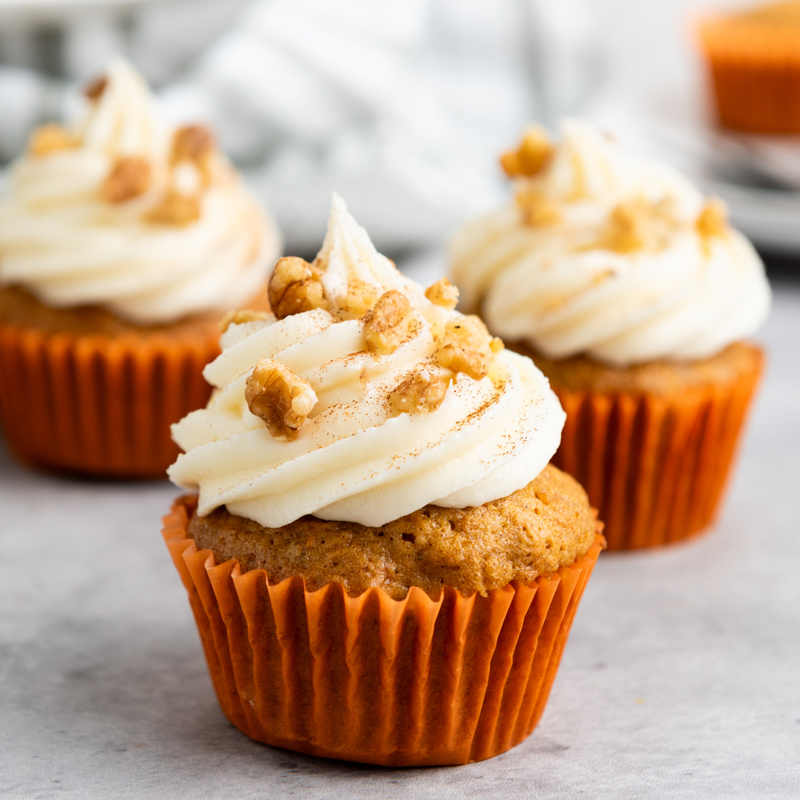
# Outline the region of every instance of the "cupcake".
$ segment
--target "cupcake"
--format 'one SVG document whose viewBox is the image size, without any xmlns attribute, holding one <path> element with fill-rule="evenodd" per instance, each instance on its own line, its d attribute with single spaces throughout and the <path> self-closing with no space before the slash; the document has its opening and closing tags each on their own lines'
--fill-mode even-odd
<svg viewBox="0 0 800 800">
<path fill-rule="evenodd" d="M 530 733 L 542 713 L 580 596 L 603 543 L 601 527 L 579 484 L 547 463 L 557 446 L 565 415 L 545 379 L 528 358 L 503 349 L 478 319 L 454 311 L 458 292 L 444 279 L 425 290 L 400 274 L 335 197 L 326 238 L 314 263 L 286 257 L 277 263 L 268 287 L 274 314 L 264 319 L 235 318 L 221 338 L 222 354 L 204 370 L 215 391 L 207 406 L 173 426 L 173 437 L 185 452 L 168 471 L 173 482 L 199 492 L 178 501 L 164 521 L 164 536 L 189 595 L 218 698 L 227 719 L 253 739 L 309 754 L 386 765 L 458 764 L 490 757 L 515 745 Z"/>
<path fill-rule="evenodd" d="M 777 134 L 800 134 L 800 2 L 779 2 L 724 16 L 706 19 L 699 27 L 700 46 L 709 66 L 719 122 L 726 127 L 743 131 Z"/>
<path fill-rule="evenodd" d="M 770 293 L 762 263 L 749 242 L 727 223 L 722 202 L 704 198 L 688 181 L 667 167 L 625 156 L 615 143 L 582 122 L 565 121 L 560 145 L 554 147 L 541 129 L 530 129 L 518 150 L 504 155 L 502 163 L 515 185 L 515 199 L 506 206 L 468 224 L 451 240 L 451 275 L 462 290 L 465 310 L 480 310 L 491 332 L 504 338 L 516 350 L 530 356 L 549 379 L 568 416 L 555 463 L 584 484 L 603 521 L 610 550 L 643 547 L 681 540 L 706 528 L 716 513 L 746 414 L 762 371 L 763 355 L 758 346 L 742 341 L 757 329 L 769 311 Z"/>
<path fill-rule="evenodd" d="M 26 153 L 13 165 L 7 197 L 0 202 L 0 419 L 10 446 L 23 461 L 43 467 L 116 477 L 161 477 L 178 452 L 169 436 L 169 425 L 209 398 L 201 368 L 218 354 L 219 318 L 224 310 L 244 305 L 267 309 L 265 279 L 280 252 L 280 237 L 272 220 L 247 191 L 204 127 L 193 125 L 174 129 L 166 124 L 142 79 L 123 61 L 115 61 L 106 76 L 87 87 L 85 115 L 73 128 L 47 124 L 33 133 Z"/>
</svg>

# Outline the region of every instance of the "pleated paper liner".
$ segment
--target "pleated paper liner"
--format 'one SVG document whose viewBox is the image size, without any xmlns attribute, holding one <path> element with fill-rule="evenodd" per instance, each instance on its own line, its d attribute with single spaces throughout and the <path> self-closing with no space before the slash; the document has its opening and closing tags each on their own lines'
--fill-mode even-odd
<svg viewBox="0 0 800 800">
<path fill-rule="evenodd" d="M 793 25 L 763 25 L 747 19 L 719 19 L 707 21 L 699 26 L 700 45 L 709 64 L 720 124 L 732 129 L 760 133 L 787 134 L 800 133 L 800 27 Z"/>
<path fill-rule="evenodd" d="M 210 330 L 208 338 L 192 341 L 159 335 L 110 337 L 55 334 L 0 324 L 0 417 L 10 447 L 20 459 L 35 466 L 114 477 L 161 477 L 180 452 L 170 437 L 169 426 L 189 412 L 205 405 L 211 391 L 201 375 L 203 367 L 218 354 L 218 330 Z"/>
<path fill-rule="evenodd" d="M 663 545 L 691 537 L 706 529 L 715 518 L 736 452 L 737 446 L 763 367 L 763 356 L 759 350 L 750 370 L 727 384 L 692 388 L 668 398 L 646 395 L 574 392 L 552 384 L 568 417 L 553 464 L 575 477 L 586 489 L 593 507 L 598 507 L 610 551 Z"/>
<path fill-rule="evenodd" d="M 241 571 L 235 559 L 217 565 L 211 550 L 198 550 L 185 531 L 196 506 L 195 497 L 178 500 L 164 520 L 163 535 L 189 595 L 219 702 L 229 721 L 254 740 L 313 755 L 390 766 L 462 764 L 495 756 L 528 737 L 542 714 L 580 598 L 604 542 L 600 533 L 587 554 L 549 577 L 541 577 L 528 587 L 514 583 L 482 595 L 466 597 L 449 587 L 435 601 L 416 587 L 401 602 L 374 588 L 352 598 L 335 582 L 310 593 L 299 576 L 270 585 L 264 570 Z"/>
</svg>

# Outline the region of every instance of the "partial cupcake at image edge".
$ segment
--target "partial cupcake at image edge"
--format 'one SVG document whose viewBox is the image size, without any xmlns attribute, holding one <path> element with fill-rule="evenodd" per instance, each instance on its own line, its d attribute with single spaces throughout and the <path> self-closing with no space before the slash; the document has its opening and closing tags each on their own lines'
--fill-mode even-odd
<svg viewBox="0 0 800 800">
<path fill-rule="evenodd" d="M 542 714 L 580 597 L 604 542 L 597 516 L 577 482 L 547 463 L 558 445 L 565 414 L 532 360 L 504 349 L 479 320 L 456 312 L 457 290 L 445 279 L 424 290 L 379 254 L 336 196 L 323 246 L 314 262 L 281 258 L 269 281 L 272 314 L 262 320 L 240 311 L 221 337 L 222 354 L 204 370 L 215 391 L 207 405 L 173 426 L 173 437 L 185 452 L 168 471 L 173 482 L 199 493 L 178 500 L 164 522 L 163 534 L 188 593 L 220 704 L 227 718 L 248 736 L 266 743 L 314 755 L 393 766 L 460 764 L 491 757 L 519 743 L 532 731 Z"/>
<path fill-rule="evenodd" d="M 698 36 L 700 49 L 708 65 L 718 121 L 725 127 L 746 132 L 770 134 L 800 134 L 800 2 L 794 1 L 755 5 L 751 8 L 722 15 L 708 16 L 698 24 Z"/>
<path fill-rule="evenodd" d="M 208 399 L 209 390 L 202 378 L 202 367 L 218 354 L 219 320 L 226 311 L 242 306 L 267 310 L 266 276 L 280 254 L 281 237 L 270 215 L 253 197 L 217 147 L 210 131 L 201 125 L 169 126 L 144 82 L 127 63 L 119 59 L 85 89 L 84 112 L 72 126 L 48 124 L 33 132 L 26 153 L 12 166 L 6 196 L 0 202 L 0 420 L 10 447 L 21 460 L 40 467 L 114 477 L 160 477 L 179 452 L 169 436 L 169 425 Z"/>
<path fill-rule="evenodd" d="M 564 121 L 561 141 L 554 145 L 542 128 L 530 128 L 519 148 L 504 155 L 501 163 L 513 181 L 514 198 L 509 204 L 465 225 L 450 241 L 450 275 L 462 291 L 462 308 L 481 313 L 490 331 L 518 351 L 529 355 L 549 379 L 568 416 L 554 464 L 579 479 L 604 522 L 609 549 L 639 548 L 679 541 L 705 530 L 715 518 L 751 401 L 763 371 L 763 350 L 745 340 L 758 329 L 769 311 L 770 292 L 761 260 L 747 240 L 729 225 L 722 202 L 704 197 L 686 179 L 668 167 L 624 154 L 614 141 L 581 121 Z"/>
</svg>

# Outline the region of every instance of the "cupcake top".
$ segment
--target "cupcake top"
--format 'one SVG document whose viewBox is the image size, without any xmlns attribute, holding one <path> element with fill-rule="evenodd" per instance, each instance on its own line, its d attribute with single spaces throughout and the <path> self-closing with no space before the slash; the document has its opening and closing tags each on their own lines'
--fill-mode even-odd
<svg viewBox="0 0 800 800">
<path fill-rule="evenodd" d="M 514 182 L 515 198 L 510 204 L 464 226 L 451 241 L 451 274 L 462 290 L 465 309 L 480 310 L 492 331 L 508 340 L 523 341 L 547 357 L 559 359 L 584 353 L 601 362 L 623 367 L 658 359 L 692 360 L 708 357 L 754 332 L 769 313 L 770 292 L 761 260 L 747 240 L 728 225 L 722 202 L 707 199 L 683 177 L 669 167 L 625 155 L 614 142 L 583 122 L 569 120 L 562 123 L 562 141 L 554 146 L 541 128 L 530 128 L 518 150 L 504 155 L 501 164 Z"/>
<path fill-rule="evenodd" d="M 528 484 L 542 471 L 559 444 L 565 416 L 547 381 L 529 359 L 503 349 L 501 341 L 490 337 L 480 320 L 456 312 L 457 291 L 445 278 L 426 290 L 400 274 L 391 261 L 379 254 L 338 197 L 334 197 L 327 234 L 317 259 L 311 264 L 295 258 L 280 259 L 270 279 L 269 294 L 274 314 L 236 314 L 221 339 L 223 353 L 205 369 L 205 377 L 217 389 L 205 409 L 193 412 L 173 427 L 173 438 L 185 452 L 168 471 L 177 485 L 199 489 L 198 513 L 203 517 L 224 504 L 229 512 L 274 529 L 308 515 L 377 527 L 431 504 L 454 508 L 476 506 L 506 496 Z"/>
<path fill-rule="evenodd" d="M 255 295 L 279 253 L 281 239 L 273 222 L 247 190 L 216 147 L 208 129 L 194 125 L 173 129 L 161 118 L 156 102 L 142 80 L 125 61 L 114 61 L 105 77 L 86 88 L 88 108 L 83 120 L 69 128 L 49 124 L 33 132 L 27 153 L 12 167 L 9 196 L 0 203 L 0 285 L 19 285 L 50 307 L 101 306 L 129 322 L 141 325 L 172 323 L 187 315 L 240 305 Z"/>
</svg>

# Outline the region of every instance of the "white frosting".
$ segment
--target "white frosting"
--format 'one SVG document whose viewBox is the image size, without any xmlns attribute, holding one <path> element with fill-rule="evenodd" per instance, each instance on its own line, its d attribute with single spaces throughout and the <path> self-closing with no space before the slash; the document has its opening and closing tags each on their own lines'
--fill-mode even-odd
<svg viewBox="0 0 800 800">
<path fill-rule="evenodd" d="M 212 156 L 210 185 L 199 192 L 199 171 L 186 161 L 170 171 L 169 157 L 173 131 L 162 122 L 155 100 L 140 77 L 123 61 L 115 61 L 108 70 L 106 87 L 83 121 L 71 131 L 78 146 L 43 155 L 22 157 L 12 168 L 9 197 L 0 204 L 0 284 L 20 284 L 52 308 L 96 303 L 137 324 L 168 323 L 192 313 L 236 307 L 257 293 L 280 250 L 280 236 L 271 218 L 257 203 L 219 153 Z M 137 155 L 148 159 L 153 171 L 152 187 L 140 196 L 118 204 L 104 201 L 99 190 L 118 158 Z M 184 226 L 147 222 L 143 216 L 161 201 L 170 184 L 184 194 L 200 193 L 200 219 Z"/>
<path fill-rule="evenodd" d="M 730 344 L 752 334 L 766 318 L 770 303 L 770 291 L 761 259 L 743 236 L 731 228 L 722 236 L 701 236 L 694 225 L 706 199 L 684 178 L 668 167 L 625 156 L 616 145 L 586 124 L 573 120 L 562 123 L 563 138 L 547 168 L 533 177 L 520 179 L 518 188 L 538 192 L 558 209 L 562 219 L 558 224 L 535 226 L 525 225 L 515 202 L 465 226 L 451 241 L 451 276 L 461 290 L 465 308 L 480 309 L 492 332 L 508 340 L 524 340 L 548 357 L 563 358 L 582 353 L 613 365 L 624 366 L 660 358 L 697 359 L 713 355 Z M 657 242 L 625 254 L 602 245 L 612 209 L 619 204 L 639 197 L 666 210 L 670 221 Z"/>
<path fill-rule="evenodd" d="M 180 486 L 199 489 L 199 513 L 203 515 L 220 506 L 267 527 L 279 527 L 307 514 L 377 527 L 431 503 L 448 507 L 474 506 L 503 497 L 528 484 L 543 469 L 558 446 L 565 416 L 547 381 L 529 359 L 505 350 L 496 355 L 489 375 L 479 381 L 436 365 L 434 337 L 449 320 L 462 316 L 427 301 L 422 288 L 400 274 L 389 260 L 376 252 L 366 232 L 355 223 L 340 198 L 335 196 L 328 231 L 316 263 L 334 311 L 356 279 L 382 292 L 393 288 L 406 294 L 420 323 L 415 336 L 388 356 L 368 352 L 361 319 L 345 319 L 320 309 L 287 317 L 231 326 L 221 338 L 222 354 L 205 368 L 205 377 L 217 389 L 205 409 L 195 411 L 173 426 L 173 438 L 185 452 L 168 471 L 171 479 Z M 250 413 L 244 394 L 245 384 L 259 358 L 276 359 L 309 383 L 319 400 L 293 442 L 274 440 L 261 419 Z M 387 398 L 399 383 L 424 367 L 451 381 L 441 406 L 431 413 L 394 413 Z"/>
</svg>

